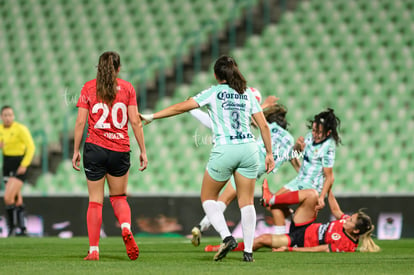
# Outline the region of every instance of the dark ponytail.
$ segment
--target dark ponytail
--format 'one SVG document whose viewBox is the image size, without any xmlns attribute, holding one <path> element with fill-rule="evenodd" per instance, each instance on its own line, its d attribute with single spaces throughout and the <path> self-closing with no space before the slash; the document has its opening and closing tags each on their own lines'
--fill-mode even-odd
<svg viewBox="0 0 414 275">
<path fill-rule="evenodd" d="M 327 111 L 322 112 L 314 116 L 314 119 L 309 121 L 310 124 L 308 126 L 309 129 L 312 129 L 312 124 L 315 123 L 318 130 L 320 124 L 321 125 L 322 125 L 323 130 L 322 130 L 324 135 L 327 136 L 328 132 L 331 131 L 330 135 L 335 141 L 337 145 L 341 143 L 341 139 L 339 136 L 340 123 L 341 123 L 340 119 L 334 114 L 334 110 L 328 107 Z"/>
<path fill-rule="evenodd" d="M 121 65 L 120 58 L 119 54 L 115 52 L 104 52 L 99 59 L 99 63 L 97 69 L 96 86 L 96 90 L 97 98 L 102 101 L 111 106 L 115 99 L 117 91 L 116 89 L 117 85 L 116 79 L 118 74 L 118 70 Z"/>
<path fill-rule="evenodd" d="M 236 90 L 239 94 L 243 94 L 247 87 L 247 82 L 244 77 L 239 70 L 236 61 L 232 57 L 226 56 L 222 56 L 216 60 L 214 67 L 214 71 L 216 76 L 219 80 L 227 81 L 226 82 L 232 89 Z"/>
</svg>

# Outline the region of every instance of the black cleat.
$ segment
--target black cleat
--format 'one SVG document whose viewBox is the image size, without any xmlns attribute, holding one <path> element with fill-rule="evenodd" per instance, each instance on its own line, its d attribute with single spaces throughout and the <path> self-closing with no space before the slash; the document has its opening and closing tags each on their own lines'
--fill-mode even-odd
<svg viewBox="0 0 414 275">
<path fill-rule="evenodd" d="M 254 262 L 253 255 L 253 253 L 243 252 L 243 261 L 246 262 Z"/>
<path fill-rule="evenodd" d="M 214 259 L 216 261 L 223 259 L 227 254 L 229 252 L 237 247 L 237 242 L 234 238 L 233 236 L 227 236 L 223 241 L 217 253 L 215 254 Z"/>
</svg>

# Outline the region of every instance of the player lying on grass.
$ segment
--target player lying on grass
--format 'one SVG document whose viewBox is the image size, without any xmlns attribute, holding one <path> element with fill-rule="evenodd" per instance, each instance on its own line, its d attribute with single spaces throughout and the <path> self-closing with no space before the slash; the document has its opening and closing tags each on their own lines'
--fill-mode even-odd
<svg viewBox="0 0 414 275">
<path fill-rule="evenodd" d="M 253 249 L 254 251 L 262 247 L 267 247 L 274 248 L 274 251 L 322 252 L 356 252 L 360 240 L 361 241 L 360 252 L 376 252 L 381 249 L 372 241 L 371 234 L 374 228 L 370 217 L 360 210 L 350 216 L 343 213 L 331 190 L 328 194 L 328 200 L 331 211 L 336 220 L 328 222 L 324 224 L 318 223 L 314 223 L 317 215 L 316 207 L 318 204 L 319 195 L 317 191 L 313 189 L 308 189 L 290 192 L 274 196 L 265 185 L 263 188 L 263 203 L 267 205 L 285 204 L 289 205 L 294 204 L 299 204 L 299 205 L 294 215 L 289 234 L 282 235 L 264 234 L 254 239 Z M 209 245 L 204 249 L 207 251 L 214 251 L 217 247 Z M 244 243 L 240 243 L 234 251 L 242 249 Z"/>
</svg>

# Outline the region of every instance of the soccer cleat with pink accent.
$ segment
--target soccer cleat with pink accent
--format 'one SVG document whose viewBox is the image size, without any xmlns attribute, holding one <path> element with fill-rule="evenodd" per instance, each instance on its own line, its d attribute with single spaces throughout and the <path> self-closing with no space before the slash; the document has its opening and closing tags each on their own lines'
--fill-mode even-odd
<svg viewBox="0 0 414 275">
<path fill-rule="evenodd" d="M 270 191 L 269 188 L 268 184 L 267 179 L 264 179 L 262 186 L 262 198 L 260 200 L 261 204 L 265 207 L 270 206 L 269 202 L 271 199 L 273 195 Z"/>
<path fill-rule="evenodd" d="M 130 230 L 126 228 L 125 227 L 122 231 L 122 235 L 123 239 L 126 249 L 128 256 L 131 260 L 135 260 L 137 259 L 139 255 L 139 251 L 138 247 Z"/>
<path fill-rule="evenodd" d="M 92 251 L 91 254 L 88 250 L 88 254 L 84 259 L 84 260 L 93 261 L 98 261 L 99 259 L 99 252 L 97 251 Z"/>
</svg>

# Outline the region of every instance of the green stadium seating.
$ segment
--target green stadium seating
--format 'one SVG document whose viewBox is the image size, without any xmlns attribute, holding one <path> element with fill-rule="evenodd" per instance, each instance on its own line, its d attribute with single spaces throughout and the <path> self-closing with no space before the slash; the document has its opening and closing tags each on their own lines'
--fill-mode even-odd
<svg viewBox="0 0 414 275">
<path fill-rule="evenodd" d="M 165 59 L 164 66 L 171 66 L 173 59 L 179 50 L 188 51 L 189 44 L 182 44 L 187 47 L 181 50 L 183 37 L 190 32 L 198 31 L 203 42 L 207 40 L 207 30 L 203 29 L 203 24 L 213 15 L 221 28 L 231 17 L 231 9 L 241 9 L 236 0 L 227 1 L 223 4 L 216 0 L 214 4 L 199 0 L 195 1 L 135 1 L 127 0 L 114 2 L 108 1 L 87 1 L 75 0 L 70 2 L 60 1 L 51 2 L 43 1 L 10 1 L 2 2 L 2 19 L 0 23 L 0 32 L 5 35 L 0 44 L 3 64 L 8 64 L 4 78 L 1 85 L 2 90 L 17 89 L 15 93 L 23 101 L 17 119 L 24 118 L 26 123 L 31 123 L 38 117 L 39 113 L 43 113 L 42 124 L 36 124 L 31 129 L 38 130 L 45 126 L 54 130 L 47 130 L 50 143 L 56 143 L 63 126 L 63 121 L 68 116 L 75 116 L 70 112 L 62 112 L 62 109 L 73 109 L 76 103 L 73 99 L 77 98 L 82 84 L 96 75 L 94 67 L 100 52 L 112 49 L 120 52 L 127 74 L 135 69 L 148 64 L 153 57 L 159 56 Z M 32 106 L 33 100 L 43 101 L 45 105 L 54 107 L 42 108 L 42 112 Z M 2 95 L 2 101 L 17 106 L 17 98 L 8 98 Z M 69 91 L 72 100 L 68 106 L 64 104 L 65 91 Z M 152 78 L 153 70 L 148 77 Z"/>
<path fill-rule="evenodd" d="M 414 131 L 414 119 L 410 106 L 414 93 L 414 81 L 410 73 L 413 68 L 413 54 L 411 50 L 414 38 L 413 2 L 400 0 L 390 1 L 336 1 L 314 0 L 301 2 L 295 12 L 286 12 L 277 24 L 270 24 L 261 34 L 250 37 L 244 46 L 231 52 L 248 81 L 248 85 L 258 88 L 264 97 L 271 94 L 277 95 L 289 110 L 290 131 L 295 138 L 308 132 L 306 120 L 327 107 L 333 107 L 342 121 L 342 146 L 338 147 L 335 168 L 335 189 L 337 193 L 414 193 L 414 175 L 409 166 L 414 154 L 411 142 Z M 95 77 L 94 66 L 100 53 L 110 48 L 121 52 L 123 66 L 122 74 L 136 81 L 140 77 L 129 75 L 131 71 L 148 63 L 158 55 L 165 59 L 165 66 L 172 66 L 173 59 L 179 52 L 186 53 L 189 49 L 188 41 L 182 40 L 191 32 L 200 31 L 200 42 L 208 41 L 207 31 L 201 29 L 213 19 L 222 30 L 231 16 L 236 1 L 161 1 L 125 1 L 75 1 L 71 2 L 5 1 L 0 24 L 0 31 L 6 39 L 0 39 L 0 56 L 6 66 L 0 80 L 1 90 L 12 90 L 17 92 L 0 93 L 0 100 L 19 108 L 15 118 L 31 125 L 33 130 L 45 129 L 50 142 L 57 142 L 63 127 L 63 118 L 72 126 L 76 115 L 73 111 L 82 83 Z M 131 167 L 129 193 L 198 193 L 211 145 L 195 143 L 194 134 L 206 138 L 211 133 L 187 113 L 177 117 L 156 121 L 144 127 L 149 163 L 148 169 L 142 173 L 138 171 L 139 162 L 138 147 L 131 132 Z M 74 173 L 69 162 L 62 162 L 55 176 L 47 174 L 40 177 L 35 187 L 25 187 L 27 191 L 44 194 L 72 192 L 79 193 L 86 192 L 84 173 Z M 154 112 L 193 95 L 216 83 L 211 69 L 195 76 L 191 84 L 178 87 L 173 96 L 159 101 Z M 272 179 L 275 190 L 296 175 L 290 165 L 284 165 Z M 255 191 L 260 194 L 260 183 Z M 154 76 L 151 70 L 148 79 Z"/>
</svg>

